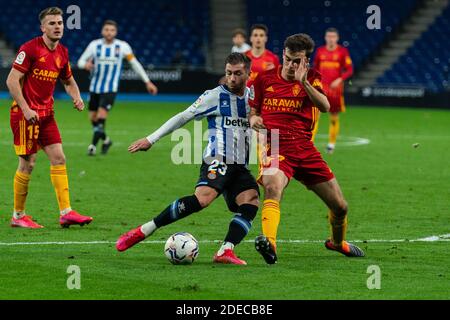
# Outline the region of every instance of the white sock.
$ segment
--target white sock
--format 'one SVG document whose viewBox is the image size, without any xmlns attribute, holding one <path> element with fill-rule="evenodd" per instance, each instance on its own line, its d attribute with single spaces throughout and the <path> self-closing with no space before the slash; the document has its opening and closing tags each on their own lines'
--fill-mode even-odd
<svg viewBox="0 0 450 320">
<path fill-rule="evenodd" d="M 328 148 L 333 149 L 335 148 L 335 144 L 331 143 L 328 143 Z"/>
<path fill-rule="evenodd" d="M 218 252 L 218 256 L 221 256 L 224 252 L 226 249 L 230 249 L 233 250 L 235 245 L 230 242 L 224 242 L 220 248 Z"/>
<path fill-rule="evenodd" d="M 67 208 L 63 210 L 60 211 L 60 215 L 64 215 L 70 212 L 71 211 L 73 210 L 69 207 L 70 208 Z"/>
<path fill-rule="evenodd" d="M 147 237 L 151 235 L 157 228 L 157 227 L 152 219 L 151 221 L 142 225 L 141 228 L 142 233 Z"/>
<path fill-rule="evenodd" d="M 25 212 L 20 212 L 14 211 L 13 214 L 14 219 L 19 219 L 26 215 Z"/>
</svg>

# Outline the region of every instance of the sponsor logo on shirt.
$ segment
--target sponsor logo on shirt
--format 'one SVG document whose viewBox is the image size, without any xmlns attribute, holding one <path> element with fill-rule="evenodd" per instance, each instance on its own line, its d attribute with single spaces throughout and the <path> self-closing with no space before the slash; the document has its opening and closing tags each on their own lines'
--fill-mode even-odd
<svg viewBox="0 0 450 320">
<path fill-rule="evenodd" d="M 250 125 L 247 119 L 241 118 L 235 118 L 225 117 L 224 122 L 224 127 L 228 128 L 230 127 L 249 128 L 250 126 Z"/>
<path fill-rule="evenodd" d="M 59 76 L 59 72 L 55 71 L 48 70 L 44 69 L 34 68 L 32 72 L 32 77 L 40 80 L 49 81 L 56 81 L 56 80 Z"/>
<path fill-rule="evenodd" d="M 302 101 L 300 100 L 295 99 L 275 98 L 264 98 L 264 102 L 263 102 L 265 109 L 275 111 L 300 111 L 300 109 L 302 105 Z"/>
</svg>

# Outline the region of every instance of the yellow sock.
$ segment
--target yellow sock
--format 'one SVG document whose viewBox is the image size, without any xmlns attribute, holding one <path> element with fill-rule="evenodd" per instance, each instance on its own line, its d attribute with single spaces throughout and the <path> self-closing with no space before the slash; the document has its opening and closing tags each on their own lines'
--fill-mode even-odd
<svg viewBox="0 0 450 320">
<path fill-rule="evenodd" d="M 329 143 L 334 145 L 336 144 L 337 136 L 338 136 L 340 127 L 339 122 L 339 115 L 337 114 L 330 114 L 330 118 L 329 135 Z"/>
<path fill-rule="evenodd" d="M 264 200 L 263 204 L 262 213 L 262 229 L 263 233 L 268 239 L 276 249 L 276 243 L 277 231 L 280 220 L 280 209 L 279 202 L 275 200 Z"/>
<path fill-rule="evenodd" d="M 55 166 L 51 166 L 50 169 L 51 180 L 54 187 L 57 198 L 58 203 L 61 211 L 65 209 L 70 208 L 70 200 L 69 193 L 68 178 L 67 174 L 66 165 L 57 165 Z"/>
<path fill-rule="evenodd" d="M 30 175 L 22 172 L 16 171 L 16 173 L 14 179 L 14 211 L 17 212 L 24 212 L 25 208 L 25 204 L 28 192 L 28 187 L 30 179 Z"/>
<path fill-rule="evenodd" d="M 346 216 L 337 218 L 331 210 L 329 213 L 329 220 L 331 227 L 331 231 L 332 235 L 331 237 L 334 245 L 339 246 L 341 246 L 343 241 L 345 240 L 347 225 L 347 214 Z"/>
</svg>

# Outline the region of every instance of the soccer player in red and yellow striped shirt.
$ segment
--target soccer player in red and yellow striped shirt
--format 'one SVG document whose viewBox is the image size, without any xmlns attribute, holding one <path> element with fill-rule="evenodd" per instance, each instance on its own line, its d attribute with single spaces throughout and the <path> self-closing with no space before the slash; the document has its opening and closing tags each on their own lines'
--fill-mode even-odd
<svg viewBox="0 0 450 320">
<path fill-rule="evenodd" d="M 284 45 L 282 66 L 258 75 L 252 87 L 249 101 L 252 108 L 250 115 L 250 126 L 261 134 L 267 134 L 267 139 L 260 155 L 260 176 L 258 180 L 264 187 L 264 199 L 262 213 L 262 226 L 263 234 L 255 239 L 255 247 L 269 265 L 277 262 L 276 241 L 281 209 L 280 203 L 284 190 L 292 179 L 299 181 L 315 193 L 329 208 L 329 220 L 331 227 L 331 238 L 325 242 L 326 249 L 337 251 L 347 256 L 356 257 L 365 256 L 361 249 L 345 240 L 346 232 L 348 207 L 339 185 L 334 175 L 311 140 L 313 128 L 319 111 L 324 112 L 329 111 L 330 106 L 326 97 L 323 93 L 320 73 L 313 69 L 309 70 L 309 57 L 314 47 L 314 41 L 306 34 L 296 34 L 287 38 Z"/>
<path fill-rule="evenodd" d="M 351 77 L 353 73 L 352 61 L 348 49 L 338 44 L 339 38 L 338 30 L 334 28 L 328 28 L 325 33 L 325 39 L 326 45 L 318 48 L 314 60 L 314 66 L 322 75 L 323 90 L 327 97 L 330 104 L 330 114 L 329 141 L 327 147 L 327 152 L 330 153 L 334 152 L 337 137 L 339 133 L 339 113 L 345 111 L 344 96 L 344 81 Z M 314 130 L 314 135 L 317 131 L 317 124 Z"/>
</svg>

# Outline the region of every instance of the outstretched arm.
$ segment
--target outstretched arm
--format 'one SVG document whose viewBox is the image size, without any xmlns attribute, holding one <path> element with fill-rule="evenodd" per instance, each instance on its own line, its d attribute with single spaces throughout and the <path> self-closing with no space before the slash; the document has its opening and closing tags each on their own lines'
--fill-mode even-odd
<svg viewBox="0 0 450 320">
<path fill-rule="evenodd" d="M 150 149 L 154 143 L 155 143 L 163 137 L 171 133 L 175 130 L 182 127 L 188 122 L 193 119 L 195 115 L 190 110 L 186 110 L 180 113 L 179 113 L 171 118 L 158 129 L 154 132 L 148 136 L 140 139 L 134 142 L 127 148 L 130 153 L 134 153 L 140 151 L 146 151 Z"/>
<path fill-rule="evenodd" d="M 142 80 L 146 85 L 148 92 L 154 95 L 156 95 L 158 91 L 158 89 L 149 78 L 140 62 L 135 58 L 137 57 L 132 56 L 132 58 L 128 60 L 133 70 L 140 76 Z"/>
<path fill-rule="evenodd" d="M 84 103 L 81 97 L 81 96 L 78 85 L 72 75 L 71 77 L 66 80 L 62 80 L 65 90 L 69 95 L 72 98 L 74 106 L 78 111 L 82 111 L 84 108 Z"/>
</svg>

